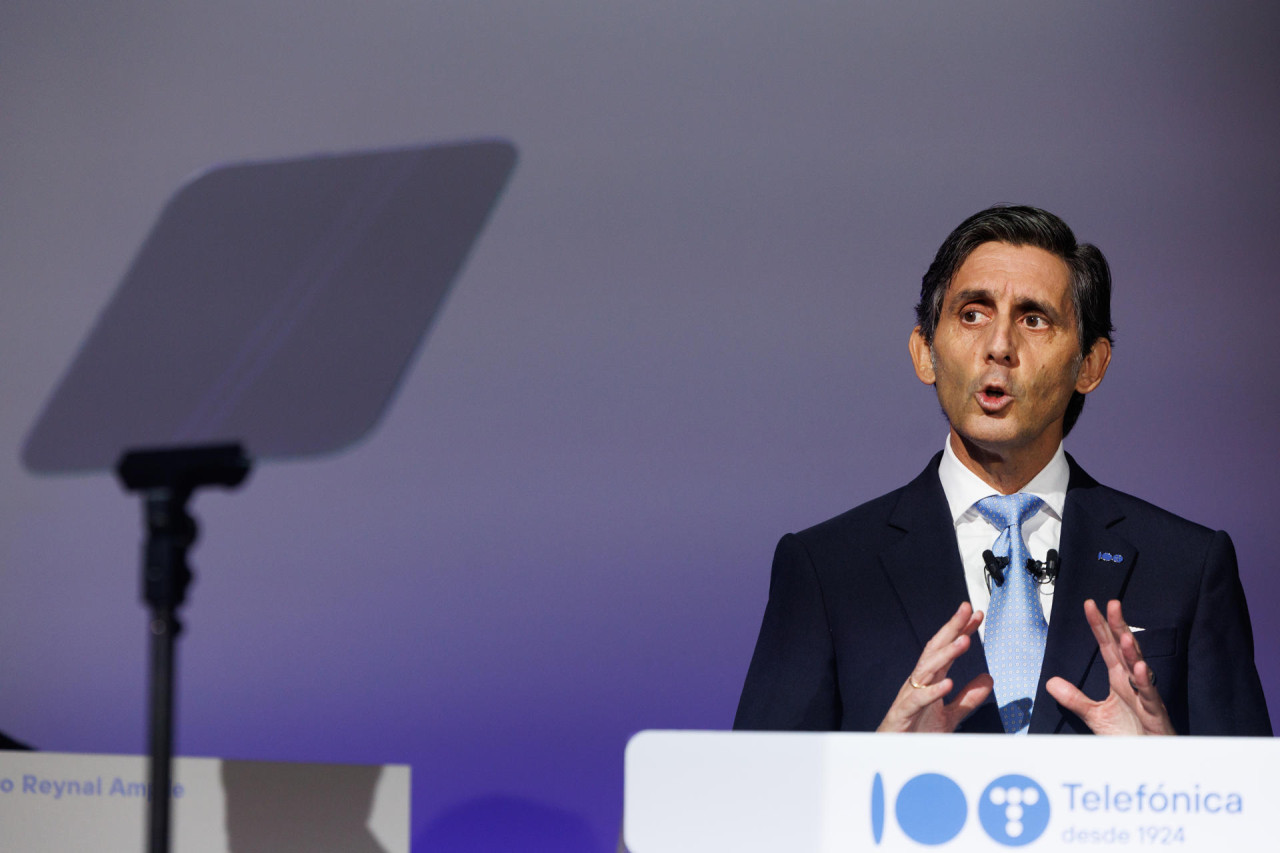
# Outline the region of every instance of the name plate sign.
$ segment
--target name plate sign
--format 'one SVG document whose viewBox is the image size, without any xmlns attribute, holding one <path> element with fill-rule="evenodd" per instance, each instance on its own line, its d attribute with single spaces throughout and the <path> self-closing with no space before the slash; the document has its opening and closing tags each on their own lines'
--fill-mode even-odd
<svg viewBox="0 0 1280 853">
<path fill-rule="evenodd" d="M 918 851 L 924 848 L 997 851 L 1020 847 L 1043 851 L 1220 851 L 1225 848 L 1264 849 L 1273 844 L 1277 819 L 1273 806 L 1280 794 L 1280 746 L 1270 738 L 1133 738 L 649 731 L 633 736 L 626 750 L 625 841 L 631 853 L 763 853 L 776 851 L 826 853 L 855 850 Z"/>
<path fill-rule="evenodd" d="M 174 764 L 172 843 L 176 853 L 221 853 L 270 850 L 274 853 L 341 851 L 409 852 L 410 768 L 403 765 L 341 765 L 219 760 L 207 758 L 176 758 Z M 151 796 L 145 757 L 0 751 L 0 851 L 47 851 L 87 850 L 132 853 L 145 849 L 146 809 Z"/>
</svg>

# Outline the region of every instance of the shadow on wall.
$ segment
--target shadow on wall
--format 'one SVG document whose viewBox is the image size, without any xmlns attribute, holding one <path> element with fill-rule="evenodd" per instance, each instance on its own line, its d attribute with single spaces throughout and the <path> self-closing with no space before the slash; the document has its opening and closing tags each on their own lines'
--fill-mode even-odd
<svg viewBox="0 0 1280 853">
<path fill-rule="evenodd" d="M 576 814 L 521 798 L 493 796 L 468 801 L 443 814 L 423 829 L 414 839 L 413 850 L 417 853 L 559 853 L 601 853 L 606 849 L 597 843 L 587 823 Z"/>
<path fill-rule="evenodd" d="M 368 828 L 374 795 L 383 768 L 376 766 L 327 765 L 227 761 L 222 763 L 221 774 L 226 800 L 226 825 L 229 849 L 235 853 L 340 853 L 387 853 Z"/>
</svg>

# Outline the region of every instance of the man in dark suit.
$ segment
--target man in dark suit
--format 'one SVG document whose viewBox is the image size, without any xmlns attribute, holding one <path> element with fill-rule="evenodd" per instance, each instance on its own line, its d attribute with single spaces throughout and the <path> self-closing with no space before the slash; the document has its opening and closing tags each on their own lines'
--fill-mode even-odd
<svg viewBox="0 0 1280 853">
<path fill-rule="evenodd" d="M 946 447 L 911 484 L 803 532 L 783 537 L 776 552 L 766 612 L 735 720 L 735 729 L 772 729 L 1136 734 L 1271 735 L 1271 725 L 1253 659 L 1252 632 L 1230 538 L 1097 483 L 1061 450 L 1089 394 L 1103 379 L 1111 358 L 1110 272 L 1098 249 L 1078 242 L 1062 220 L 1036 208 L 1001 206 L 970 216 L 946 239 L 924 279 L 909 350 L 919 379 L 934 386 L 950 427 Z"/>
</svg>

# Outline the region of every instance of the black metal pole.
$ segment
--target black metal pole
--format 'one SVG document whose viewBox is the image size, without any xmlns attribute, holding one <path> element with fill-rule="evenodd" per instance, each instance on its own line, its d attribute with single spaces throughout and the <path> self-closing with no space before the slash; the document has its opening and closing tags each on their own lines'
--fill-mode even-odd
<svg viewBox="0 0 1280 853">
<path fill-rule="evenodd" d="M 176 639 L 182 628 L 176 613 L 184 601 L 191 574 L 185 556 L 196 538 L 197 525 L 185 508 L 191 493 L 186 487 L 166 487 L 149 488 L 145 494 L 145 518 L 148 535 L 144 559 L 143 596 L 151 607 L 150 760 L 150 783 L 148 853 L 169 853 L 170 842 Z"/>
<path fill-rule="evenodd" d="M 174 655 L 177 624 L 171 613 L 163 614 L 156 612 L 151 618 L 150 753 L 149 769 L 151 798 L 149 805 L 148 853 L 169 853 L 173 736 Z"/>
<path fill-rule="evenodd" d="M 238 445 L 219 446 L 133 452 L 123 456 L 117 471 L 126 488 L 144 495 L 144 517 L 147 534 L 143 558 L 143 597 L 151 609 L 149 626 L 151 663 L 149 706 L 150 787 L 147 853 L 170 853 L 176 640 L 182 626 L 177 616 L 192 578 L 186 554 L 195 541 L 198 528 L 186 506 L 196 488 L 207 485 L 236 486 L 248 475 L 250 460 Z"/>
</svg>

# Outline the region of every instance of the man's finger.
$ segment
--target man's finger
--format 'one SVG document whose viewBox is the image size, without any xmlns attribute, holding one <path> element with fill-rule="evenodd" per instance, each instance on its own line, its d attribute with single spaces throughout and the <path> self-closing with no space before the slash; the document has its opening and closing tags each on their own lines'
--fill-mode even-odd
<svg viewBox="0 0 1280 853">
<path fill-rule="evenodd" d="M 1046 682 L 1046 691 L 1061 705 L 1083 719 L 1088 712 L 1097 704 L 1081 691 L 1063 678 L 1055 676 Z"/>
<path fill-rule="evenodd" d="M 993 678 L 988 674 L 981 674 L 973 679 L 962 688 L 957 697 L 948 707 L 948 711 L 953 717 L 957 724 L 969 715 L 987 699 L 993 688 Z"/>
<path fill-rule="evenodd" d="M 1112 638 L 1113 647 L 1116 651 L 1114 657 L 1104 651 L 1104 660 L 1108 667 L 1114 690 L 1123 693 L 1123 681 L 1127 681 L 1136 690 L 1138 685 L 1134 681 L 1135 668 L 1143 660 L 1139 642 L 1124 619 L 1121 603 L 1117 600 L 1113 599 L 1108 602 L 1105 628 Z M 1100 639 L 1100 651 L 1102 647 Z"/>
<path fill-rule="evenodd" d="M 923 684 L 919 688 L 909 682 L 901 689 L 898 697 L 893 705 L 904 718 L 914 716 L 933 703 L 944 699 L 951 689 L 952 683 L 950 679 L 945 678 L 935 683 Z"/>
<path fill-rule="evenodd" d="M 954 662 L 970 648 L 972 641 L 968 635 L 960 635 L 944 647 L 934 650 L 926 650 L 919 661 L 911 677 L 917 684 L 933 683 L 946 676 Z"/>
<path fill-rule="evenodd" d="M 1129 633 L 1130 629 L 1123 617 L 1122 606 L 1120 600 L 1113 599 L 1108 602 L 1107 609 L 1107 622 L 1117 636 L 1124 634 Z"/>
<path fill-rule="evenodd" d="M 1126 633 L 1120 640 L 1119 645 L 1122 658 L 1127 668 L 1131 670 L 1135 669 L 1138 664 L 1144 661 L 1137 638 L 1130 633 Z"/>
<path fill-rule="evenodd" d="M 981 620 L 981 613 L 975 614 L 968 601 L 961 603 L 950 619 L 930 638 L 925 647 L 926 653 L 931 648 L 937 648 L 944 647 L 957 637 L 973 632 Z"/>
<path fill-rule="evenodd" d="M 967 651 L 972 643 L 970 637 L 982 620 L 982 612 L 973 613 L 970 605 L 966 602 L 940 631 L 929 640 L 910 677 L 918 684 L 931 683 L 945 676 L 956 659 Z"/>
<path fill-rule="evenodd" d="M 1134 676 L 1135 682 L 1140 692 L 1154 689 L 1155 683 L 1154 673 L 1148 664 L 1143 660 L 1139 660 L 1134 667 Z"/>
<path fill-rule="evenodd" d="M 884 732 L 904 732 L 913 730 L 921 716 L 934 702 L 941 702 L 953 686 L 951 679 L 943 679 L 936 683 L 917 688 L 908 682 L 904 684 L 877 731 Z"/>
<path fill-rule="evenodd" d="M 1159 715 L 1164 713 L 1163 701 L 1155 687 L 1153 672 L 1145 661 L 1140 661 L 1134 668 L 1133 683 L 1137 696 L 1144 710 L 1153 715 Z"/>
<path fill-rule="evenodd" d="M 1093 599 L 1085 600 L 1084 607 L 1086 618 L 1094 635 L 1105 664 L 1110 673 L 1117 664 L 1122 664 L 1120 651 L 1110 625 L 1102 614 Z"/>
</svg>

